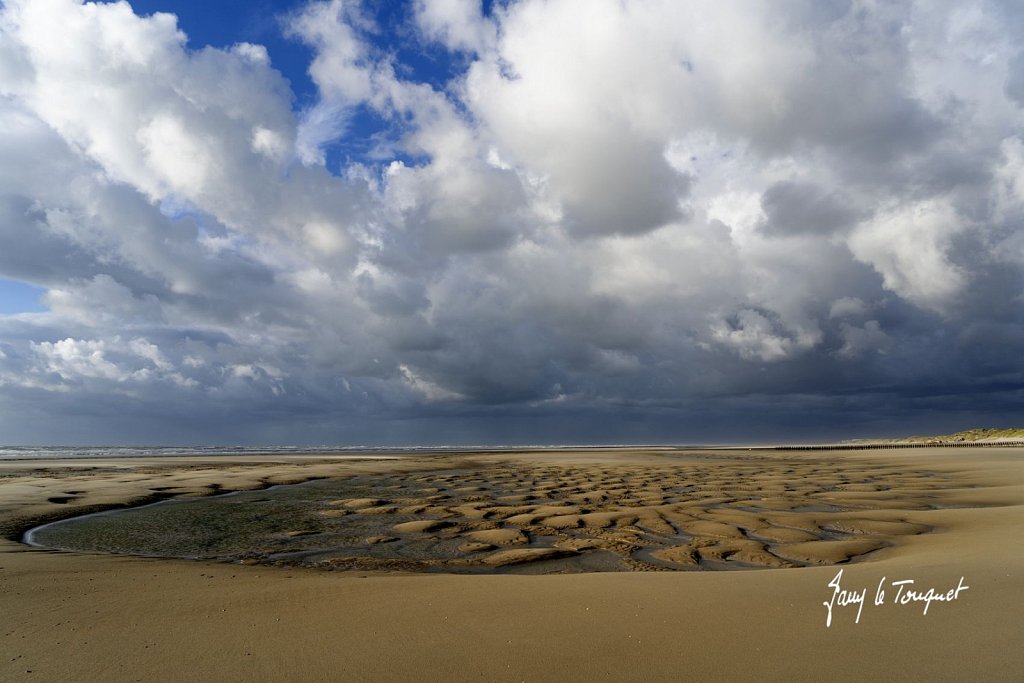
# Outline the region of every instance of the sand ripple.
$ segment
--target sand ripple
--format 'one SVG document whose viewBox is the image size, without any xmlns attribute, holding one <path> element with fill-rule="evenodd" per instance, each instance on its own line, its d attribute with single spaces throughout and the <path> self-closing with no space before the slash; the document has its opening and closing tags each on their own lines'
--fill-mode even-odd
<svg viewBox="0 0 1024 683">
<path fill-rule="evenodd" d="M 432 471 L 384 472 L 315 483 L 288 505 L 288 527 L 261 507 L 297 494 L 281 488 L 263 492 L 245 505 L 255 528 L 246 530 L 250 546 L 243 555 L 219 537 L 203 538 L 203 526 L 190 517 L 192 539 L 154 533 L 153 545 L 94 547 L 118 551 L 187 555 L 182 542 L 204 543 L 219 558 L 343 568 L 386 568 L 467 571 L 494 571 L 533 565 L 540 571 L 683 570 L 785 568 L 857 561 L 906 537 L 931 531 L 929 527 L 908 517 L 914 512 L 943 506 L 945 492 L 956 488 L 948 476 L 869 461 L 845 461 L 841 469 L 823 456 L 805 455 L 788 458 L 726 455 L 631 465 L 627 462 L 580 464 L 493 462 Z M 118 524 L 129 525 L 134 516 L 184 515 L 185 505 L 161 511 L 153 508 L 118 514 Z M 211 499 L 187 505 L 242 506 L 245 494 L 216 501 Z M 167 528 L 183 522 L 163 520 Z"/>
</svg>

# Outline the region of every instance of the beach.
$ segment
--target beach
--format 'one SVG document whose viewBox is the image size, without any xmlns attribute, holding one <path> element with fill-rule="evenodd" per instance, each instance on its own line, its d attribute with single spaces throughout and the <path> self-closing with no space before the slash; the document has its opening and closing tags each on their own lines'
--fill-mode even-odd
<svg viewBox="0 0 1024 683">
<path fill-rule="evenodd" d="M 415 455 L 389 461 L 277 455 L 0 461 L 0 678 L 7 680 L 479 680 L 516 681 L 613 680 L 886 680 L 1020 680 L 1024 675 L 1024 547 L 1024 448 L 991 447 L 795 452 L 632 449 Z M 354 476 L 406 482 L 463 496 L 442 510 L 412 501 L 341 499 L 342 518 L 392 503 L 389 514 L 450 520 L 445 531 L 401 517 L 393 534 L 401 544 L 423 532 L 447 534 L 453 544 L 481 543 L 436 565 L 381 568 L 349 561 L 338 570 L 274 563 L 153 558 L 32 548 L 17 541 L 35 524 L 123 505 Z M 624 571 L 525 574 L 451 572 L 505 565 L 485 559 L 528 547 L 505 542 L 516 533 L 545 538 L 574 557 L 592 551 L 619 553 L 658 532 L 658 519 L 687 536 L 688 544 L 642 548 L 649 559 Z M 505 480 L 507 490 L 495 491 L 491 482 Z M 773 553 L 755 553 L 753 539 Z"/>
</svg>

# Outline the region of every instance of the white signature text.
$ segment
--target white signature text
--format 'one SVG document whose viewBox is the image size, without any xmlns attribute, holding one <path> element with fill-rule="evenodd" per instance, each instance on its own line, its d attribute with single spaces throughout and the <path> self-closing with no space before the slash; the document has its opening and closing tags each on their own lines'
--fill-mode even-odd
<svg viewBox="0 0 1024 683">
<path fill-rule="evenodd" d="M 883 576 L 876 586 L 872 601 L 872 606 L 881 606 L 887 604 L 891 596 L 891 605 L 904 606 L 914 603 L 923 603 L 923 614 L 927 615 L 932 603 L 956 601 L 960 597 L 960 593 L 969 589 L 961 576 L 956 586 L 945 589 L 937 589 L 933 587 L 918 587 L 913 579 L 894 580 L 887 583 L 887 577 Z M 827 585 L 831 590 L 830 598 L 822 603 L 827 610 L 826 627 L 831 627 L 833 614 L 838 612 L 839 608 L 856 607 L 854 622 L 859 624 L 862 613 L 868 598 L 868 587 L 850 588 L 843 586 L 842 581 L 844 570 L 840 569 Z"/>
</svg>

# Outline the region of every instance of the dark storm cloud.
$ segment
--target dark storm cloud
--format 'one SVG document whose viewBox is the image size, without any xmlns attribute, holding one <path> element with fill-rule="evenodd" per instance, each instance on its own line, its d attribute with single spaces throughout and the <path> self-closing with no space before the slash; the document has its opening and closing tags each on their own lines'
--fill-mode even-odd
<svg viewBox="0 0 1024 683">
<path fill-rule="evenodd" d="M 828 193 L 813 184 L 788 181 L 781 181 L 767 188 L 761 198 L 761 205 L 767 219 L 762 228 L 768 235 L 781 235 L 807 233 L 827 234 L 852 227 L 862 216 L 851 206 L 849 201 L 837 193 Z"/>
</svg>

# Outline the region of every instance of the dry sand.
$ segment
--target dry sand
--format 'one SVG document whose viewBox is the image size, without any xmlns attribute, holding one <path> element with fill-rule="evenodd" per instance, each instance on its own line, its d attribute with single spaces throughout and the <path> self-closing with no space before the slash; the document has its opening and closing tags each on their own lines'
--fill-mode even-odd
<svg viewBox="0 0 1024 683">
<path fill-rule="evenodd" d="M 347 572 L 59 552 L 28 548 L 12 540 L 0 541 L 0 677 L 4 680 L 851 680 L 871 676 L 885 680 L 1024 680 L 1024 450 L 1019 447 L 888 451 L 692 453 L 664 451 L 494 454 L 356 462 L 321 458 L 239 457 L 0 462 L 0 528 L 10 539 L 34 522 L 165 495 L 196 495 L 361 472 L 432 478 L 423 487 L 462 491 L 457 510 L 407 501 L 393 505 L 427 523 L 394 530 L 394 537 L 432 532 L 430 519 L 452 520 L 444 530 L 466 545 L 465 553 L 494 568 L 533 559 L 517 534 L 555 534 L 560 553 L 602 545 L 628 550 L 636 540 L 677 528 L 694 535 L 689 543 L 651 546 L 656 562 L 682 570 L 530 576 Z M 489 501 L 472 481 L 474 468 L 514 481 L 519 491 Z M 961 580 L 969 587 L 949 602 L 895 604 L 899 587 L 948 593 Z M 842 568 L 841 588 L 865 592 L 865 607 L 839 605 L 829 584 Z M 388 506 L 386 500 L 346 501 L 330 507 L 343 516 Z M 673 471 L 691 473 L 694 486 L 684 501 L 673 488 Z M 748 571 L 698 571 L 696 567 L 729 565 L 770 567 Z M 437 469 L 448 464 L 462 467 L 454 479 L 440 482 Z M 874 605 L 879 584 L 886 590 L 881 604 Z M 830 627 L 824 602 L 834 602 Z"/>
</svg>

